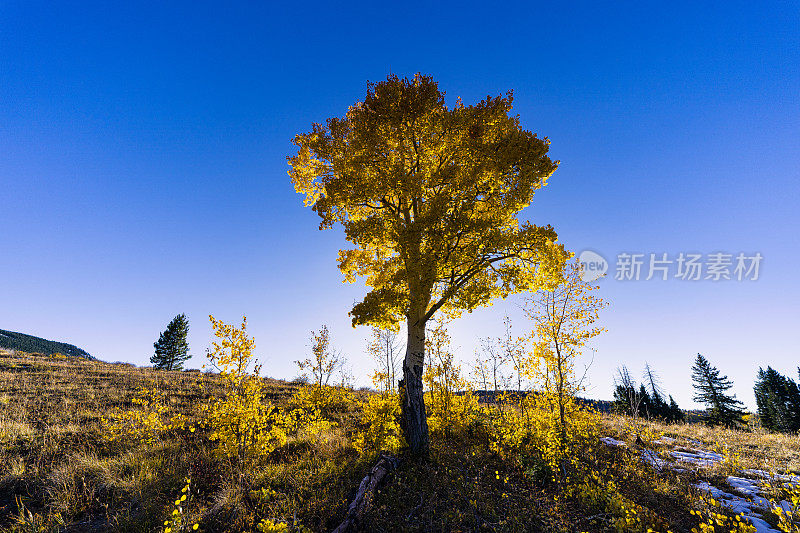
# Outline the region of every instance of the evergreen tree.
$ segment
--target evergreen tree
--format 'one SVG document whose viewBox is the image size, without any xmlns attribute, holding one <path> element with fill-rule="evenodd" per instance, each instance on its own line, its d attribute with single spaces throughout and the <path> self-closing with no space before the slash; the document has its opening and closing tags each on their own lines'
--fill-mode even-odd
<svg viewBox="0 0 800 533">
<path fill-rule="evenodd" d="M 625 366 L 618 369 L 615 381 L 614 400 L 612 404 L 612 409 L 617 412 L 632 416 L 640 417 L 647 418 L 657 418 L 667 422 L 676 422 L 684 420 L 684 414 L 670 394 L 668 404 L 665 398 L 665 393 L 661 387 L 657 375 L 646 363 L 644 374 L 644 382 L 638 385 Z"/>
<path fill-rule="evenodd" d="M 646 362 L 644 374 L 644 381 L 647 387 L 647 402 L 648 416 L 651 418 L 658 418 L 669 422 L 673 421 L 670 412 L 670 407 L 665 400 L 665 394 L 660 385 L 659 378 Z"/>
<path fill-rule="evenodd" d="M 669 397 L 669 422 L 680 422 L 684 421 L 685 417 L 683 410 L 681 410 L 671 395 Z"/>
<path fill-rule="evenodd" d="M 769 366 L 765 371 L 760 367 L 754 389 L 759 418 L 763 427 L 773 431 L 792 433 L 800 431 L 800 390 L 795 382 L 791 378 L 785 377 Z"/>
<path fill-rule="evenodd" d="M 184 314 L 179 314 L 168 325 L 166 330 L 160 334 L 158 341 L 154 343 L 155 353 L 150 359 L 156 369 L 171 370 L 181 370 L 184 362 L 191 357 L 188 353 L 188 345 L 187 338 L 189 327 L 188 320 Z"/>
<path fill-rule="evenodd" d="M 654 416 L 653 401 L 644 384 L 640 384 L 639 395 L 641 402 L 639 408 L 639 416 L 648 419 L 652 418 Z"/>
<path fill-rule="evenodd" d="M 725 376 L 720 376 L 720 371 L 709 363 L 699 352 L 692 368 L 692 379 L 695 390 L 694 401 L 705 404 L 708 423 L 712 425 L 724 425 L 732 428 L 741 422 L 741 418 L 744 413 L 741 402 L 736 399 L 735 395 L 730 396 L 725 393 L 732 387 L 732 382 Z"/>
</svg>

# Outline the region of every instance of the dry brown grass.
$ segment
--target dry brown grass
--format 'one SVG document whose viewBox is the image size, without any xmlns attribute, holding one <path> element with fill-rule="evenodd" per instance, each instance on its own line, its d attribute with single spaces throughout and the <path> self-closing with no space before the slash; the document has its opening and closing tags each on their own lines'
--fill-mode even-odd
<svg viewBox="0 0 800 533">
<path fill-rule="evenodd" d="M 213 445 L 200 432 L 171 436 L 153 444 L 109 443 L 101 438 L 101 418 L 115 408 L 129 409 L 139 387 L 167 393 L 170 414 L 182 413 L 194 420 L 201 405 L 210 398 L 224 394 L 223 383 L 215 373 L 164 371 L 79 359 L 0 351 L 0 531 L 61 531 L 65 523 L 70 531 L 155 531 L 170 511 L 170 503 L 186 475 L 196 478 L 196 503 L 186 513 L 208 525 L 208 530 L 250 531 L 265 507 L 249 498 L 247 491 L 265 484 L 270 465 L 250 471 L 243 486 L 230 465 L 213 454 Z M 278 460 L 293 479 L 280 506 L 271 509 L 293 516 L 299 499 L 312 503 L 299 511 L 317 520 L 335 519 L 329 492 L 310 485 L 309 476 L 298 472 L 318 473 L 334 457 L 339 468 L 353 467 L 354 454 L 342 429 L 337 427 L 319 447 L 294 445 L 294 455 Z M 298 385 L 267 378 L 269 399 L 280 405 Z M 341 481 L 330 483 L 335 489 L 335 506 L 339 506 L 352 480 L 334 469 Z M 15 520 L 22 507 L 31 514 L 24 525 Z M 299 464 L 313 463 L 302 469 Z"/>
<path fill-rule="evenodd" d="M 196 418 L 200 404 L 225 392 L 217 375 L 194 372 L 165 372 L 125 365 L 0 351 L 0 531 L 158 531 L 187 475 L 192 477 L 193 499 L 186 509 L 188 520 L 201 522 L 201 531 L 253 531 L 260 519 L 299 520 L 312 531 L 329 531 L 340 520 L 359 481 L 370 466 L 371 457 L 359 457 L 351 443 L 359 412 L 350 410 L 341 414 L 338 425 L 313 442 L 296 439 L 239 476 L 234 467 L 214 454 L 212 445 L 201 431 L 171 435 L 152 444 L 109 443 L 100 438 L 101 418 L 114 408 L 129 409 L 139 387 L 167 392 L 170 412 Z M 390 531 L 610 531 L 614 518 L 605 508 L 563 495 L 562 488 L 547 481 L 547 474 L 532 457 L 496 455 L 480 437 L 435 437 L 432 463 L 406 465 L 376 498 L 376 508 L 367 520 L 374 530 Z M 800 471 L 800 436 L 771 434 L 755 427 L 743 432 L 694 424 L 668 425 L 644 421 L 635 429 L 627 418 L 604 414 L 600 419 L 602 434 L 629 442 L 626 450 L 599 445 L 591 454 L 592 467 L 613 481 L 624 501 L 670 525 L 672 531 L 689 531 L 698 521 L 688 514 L 700 495 L 691 485 L 703 479 L 724 487 L 725 477 L 743 468 Z M 708 468 L 688 468 L 685 473 L 659 472 L 640 460 L 641 447 L 635 446 L 636 434 L 645 436 L 644 448 L 666 457 L 675 448 L 717 450 L 736 459 Z M 268 379 L 270 400 L 282 405 L 297 385 Z M 663 434 L 678 440 L 670 448 L 651 443 L 652 439 Z M 22 523 L 17 519 L 22 508 L 30 512 Z"/>
</svg>

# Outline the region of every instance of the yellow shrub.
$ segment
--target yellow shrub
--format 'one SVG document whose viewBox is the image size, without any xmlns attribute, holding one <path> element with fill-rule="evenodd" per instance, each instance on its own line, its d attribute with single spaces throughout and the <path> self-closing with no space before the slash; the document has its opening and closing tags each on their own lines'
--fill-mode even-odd
<svg viewBox="0 0 800 533">
<path fill-rule="evenodd" d="M 289 527 L 286 523 L 280 522 L 275 522 L 269 519 L 263 519 L 257 526 L 258 531 L 264 533 L 288 533 Z"/>
<path fill-rule="evenodd" d="M 428 391 L 425 395 L 425 402 L 428 413 L 428 424 L 430 432 L 444 434 L 448 436 L 465 432 L 477 421 L 481 413 L 480 405 L 466 380 L 461 377 L 461 367 L 455 363 L 454 356 L 450 349 L 450 338 L 443 323 L 439 323 L 428 334 L 425 348 L 429 351 L 430 359 L 422 379 Z"/>
<path fill-rule="evenodd" d="M 800 532 L 800 485 L 795 481 L 786 482 L 784 477 L 773 475 L 766 481 L 766 487 L 772 495 L 770 499 L 771 510 L 778 518 L 778 528 L 782 531 L 788 533 L 796 533 Z"/>
<path fill-rule="evenodd" d="M 398 394 L 375 394 L 362 404 L 362 411 L 361 424 L 365 428 L 354 437 L 353 445 L 360 454 L 384 451 L 396 451 L 404 445 L 404 441 L 398 421 L 400 417 L 400 400 Z"/>
<path fill-rule="evenodd" d="M 261 365 L 251 366 L 254 360 L 253 353 L 255 341 L 246 335 L 246 317 L 239 328 L 225 324 L 210 316 L 211 323 L 218 341 L 213 343 L 213 350 L 208 353 L 209 362 L 219 370 L 226 383 L 227 394 L 223 398 L 210 402 L 204 409 L 205 418 L 210 430 L 209 439 L 218 442 L 218 453 L 226 457 L 237 459 L 240 464 L 245 460 L 264 456 L 285 443 L 287 438 L 284 417 L 278 409 L 265 399 L 265 385 L 259 374 Z"/>
<path fill-rule="evenodd" d="M 697 527 L 692 528 L 692 533 L 756 533 L 756 528 L 740 514 L 731 517 L 725 514 L 718 512 L 717 501 L 710 497 L 704 497 L 699 501 L 701 508 L 697 510 L 693 509 L 689 512 L 700 520 Z"/>
<path fill-rule="evenodd" d="M 128 410 L 116 409 L 111 411 L 108 415 L 101 418 L 101 437 L 107 442 L 111 442 L 128 439 L 132 439 L 151 444 L 159 440 L 167 430 L 184 426 L 186 419 L 183 415 L 177 414 L 168 419 L 167 393 L 140 387 L 131 401 L 134 407 Z"/>
<path fill-rule="evenodd" d="M 260 379 L 248 380 L 234 393 L 212 403 L 205 408 L 206 421 L 210 429 L 209 438 L 218 443 L 217 452 L 224 456 L 241 459 L 263 457 L 284 444 L 287 438 L 283 417 L 279 410 L 269 402 L 262 399 L 262 388 Z"/>
<path fill-rule="evenodd" d="M 566 476 L 569 470 L 574 470 L 587 450 L 596 444 L 598 436 L 597 415 L 587 407 L 581 405 L 573 398 L 566 398 L 561 401 L 565 411 L 564 424 L 561 423 L 559 404 L 546 393 L 529 394 L 515 405 L 500 411 L 497 407 L 491 406 L 486 408 L 492 447 L 497 452 L 506 454 L 523 452 L 535 455 L 550 467 L 554 475 Z"/>
<path fill-rule="evenodd" d="M 590 508 L 610 514 L 609 524 L 612 530 L 619 533 L 628 532 L 655 533 L 659 530 L 669 533 L 665 521 L 648 509 L 639 505 L 620 494 L 618 485 L 612 480 L 605 480 L 597 470 L 593 469 L 583 475 L 581 479 L 570 491 L 577 499 Z"/>
<path fill-rule="evenodd" d="M 307 528 L 297 521 L 295 520 L 291 526 L 287 523 L 278 521 L 274 521 L 270 519 L 262 519 L 257 526 L 257 530 L 262 533 L 287 533 L 291 532 L 296 533 L 311 533 L 311 530 Z"/>
<path fill-rule="evenodd" d="M 309 385 L 298 388 L 289 399 L 287 406 L 287 411 L 300 411 L 311 413 L 317 411 L 322 418 L 332 421 L 334 417 L 338 414 L 352 410 L 356 403 L 352 391 L 343 387 L 335 386 L 327 386 Z"/>
<path fill-rule="evenodd" d="M 189 527 L 186 523 L 185 517 L 186 513 L 185 509 L 192 497 L 191 486 L 191 478 L 184 478 L 185 484 L 181 491 L 176 497 L 173 504 L 173 509 L 170 515 L 163 523 L 163 533 L 176 533 L 180 531 L 197 531 L 199 528 L 199 524 L 195 523 Z"/>
</svg>

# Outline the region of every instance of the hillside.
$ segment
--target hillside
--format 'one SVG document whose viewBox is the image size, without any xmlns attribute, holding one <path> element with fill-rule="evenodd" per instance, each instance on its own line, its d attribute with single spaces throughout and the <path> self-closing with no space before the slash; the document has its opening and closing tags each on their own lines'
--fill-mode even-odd
<svg viewBox="0 0 800 533">
<path fill-rule="evenodd" d="M 163 371 L 72 357 L 36 355 L 0 350 L 0 531 L 100 532 L 330 532 L 341 522 L 363 476 L 369 472 L 381 447 L 362 454 L 354 447 L 355 436 L 378 420 L 365 423 L 362 415 L 374 394 L 337 388 L 329 390 L 328 418 L 334 423 L 320 434 L 297 435 L 277 449 L 239 465 L 222 454 L 204 417 L 204 405 L 227 394 L 226 382 L 220 374 L 186 371 Z M 501 447 L 479 423 L 459 432 L 450 427 L 433 433 L 431 461 L 417 464 L 399 452 L 403 463 L 375 496 L 374 504 L 358 531 L 569 532 L 689 532 L 712 517 L 731 526 L 703 530 L 748 533 L 777 531 L 778 517 L 769 508 L 759 508 L 749 501 L 771 495 L 763 473 L 800 471 L 800 436 L 768 434 L 759 428 L 737 431 L 692 424 L 665 425 L 600 414 L 582 446 L 571 458 L 577 477 L 572 481 L 554 478 L 553 470 L 527 448 Z M 298 384 L 264 378 L 264 401 L 284 411 L 310 390 Z M 133 414 L 125 425 L 109 432 L 106 422 L 120 412 Z M 733 516 L 741 511 L 747 527 L 738 527 Z M 504 424 L 500 418 L 485 423 Z"/>
<path fill-rule="evenodd" d="M 40 353 L 44 355 L 51 355 L 57 353 L 69 356 L 81 357 L 89 359 L 93 359 L 91 355 L 84 350 L 73 345 L 61 342 L 53 341 L 30 335 L 0 329 L 0 347 L 9 350 L 16 350 L 31 353 Z"/>
</svg>

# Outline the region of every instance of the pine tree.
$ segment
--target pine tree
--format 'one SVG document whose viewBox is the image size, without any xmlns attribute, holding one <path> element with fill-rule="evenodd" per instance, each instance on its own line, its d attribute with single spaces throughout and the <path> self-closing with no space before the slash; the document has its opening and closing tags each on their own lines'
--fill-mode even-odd
<svg viewBox="0 0 800 533">
<path fill-rule="evenodd" d="M 168 325 L 166 330 L 160 334 L 158 341 L 154 343 L 155 353 L 150 359 L 156 369 L 171 370 L 181 370 L 184 362 L 191 357 L 188 353 L 188 344 L 187 339 L 189 327 L 188 320 L 184 314 L 179 314 Z"/>
<path fill-rule="evenodd" d="M 720 371 L 709 363 L 702 355 L 698 353 L 692 369 L 692 379 L 695 390 L 694 401 L 705 404 L 708 424 L 717 425 L 721 424 L 729 427 L 733 427 L 740 423 L 743 414 L 742 403 L 733 396 L 725 394 L 733 385 L 727 376 L 720 376 Z"/>
<path fill-rule="evenodd" d="M 684 419 L 683 412 L 670 394 L 668 404 L 665 398 L 667 397 L 660 384 L 657 374 L 646 364 L 643 378 L 645 382 L 637 384 L 626 367 L 618 369 L 615 381 L 614 399 L 612 407 L 615 411 L 631 416 L 647 418 L 657 418 L 667 422 L 678 422 Z"/>
<path fill-rule="evenodd" d="M 654 416 L 653 409 L 653 401 L 644 384 L 640 384 L 639 395 L 641 399 L 639 410 L 639 416 L 646 419 L 650 419 Z"/>
<path fill-rule="evenodd" d="M 656 374 L 651 368 L 648 363 L 646 363 L 643 377 L 648 389 L 647 392 L 648 396 L 646 400 L 647 404 L 648 416 L 651 418 L 656 418 L 668 421 L 672 421 L 670 414 L 670 408 L 665 399 L 665 394 L 660 384 L 660 380 Z"/>
<path fill-rule="evenodd" d="M 763 427 L 773 431 L 792 433 L 800 431 L 800 390 L 795 382 L 791 379 L 782 375 L 769 366 L 766 370 L 759 369 L 757 380 L 754 386 L 754 392 L 760 421 Z"/>
<path fill-rule="evenodd" d="M 669 395 L 669 422 L 681 422 L 685 420 L 684 412 L 680 409 L 678 405 L 671 395 Z"/>
</svg>

